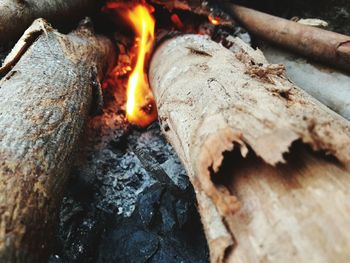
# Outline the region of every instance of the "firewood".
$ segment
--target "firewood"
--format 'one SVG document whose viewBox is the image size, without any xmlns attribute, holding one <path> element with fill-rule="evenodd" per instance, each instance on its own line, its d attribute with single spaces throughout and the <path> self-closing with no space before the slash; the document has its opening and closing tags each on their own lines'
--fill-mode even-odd
<svg viewBox="0 0 350 263">
<path fill-rule="evenodd" d="M 287 51 L 267 44 L 259 45 L 259 47 L 267 59 L 270 63 L 283 63 L 286 67 L 286 74 L 288 78 L 315 98 L 348 120 L 350 120 L 350 75 L 344 72 L 341 72 L 320 64 L 316 64 L 309 61 Z"/>
<path fill-rule="evenodd" d="M 4 44 L 20 36 L 33 21 L 38 18 L 44 18 L 56 26 L 66 26 L 88 15 L 98 8 L 98 0 L 72 0 L 68 1 L 64 0 L 48 0 L 44 1 L 30 0 L 2 0 L 0 3 L 0 44 Z"/>
<path fill-rule="evenodd" d="M 258 37 L 271 43 L 281 46 L 290 50 L 306 56 L 316 61 L 320 61 L 340 68 L 346 71 L 350 72 L 350 36 L 348 36 L 337 33 L 314 27 L 303 25 L 299 23 L 274 16 L 267 14 L 248 8 L 232 4 L 224 4 L 227 8 L 249 32 Z"/>
<path fill-rule="evenodd" d="M 18 46 L 30 39 L 28 49 L 15 48 L 9 56 L 11 58 L 17 57 L 15 53 L 21 50 L 21 56 L 11 69 L 0 82 L 0 219 L 0 262 L 44 262 L 51 244 L 51 240 L 59 204 L 63 193 L 73 153 L 93 102 L 93 94 L 98 92 L 99 85 L 113 58 L 113 44 L 105 37 L 95 36 L 86 21 L 75 31 L 67 35 L 59 34 L 43 20 L 39 18 L 25 33 Z M 36 37 L 30 37 L 33 33 Z"/>
<path fill-rule="evenodd" d="M 186 169 L 196 192 L 200 213 L 209 244 L 212 262 L 283 262 L 323 262 L 316 259 L 323 258 L 338 262 L 349 257 L 350 229 L 346 223 L 350 220 L 349 198 L 350 194 L 346 187 L 350 185 L 349 169 L 350 153 L 350 126 L 347 121 L 297 87 L 285 77 L 283 65 L 269 65 L 260 50 L 254 50 L 237 38 L 234 42 L 234 53 L 204 36 L 194 35 L 185 35 L 163 42 L 157 49 L 151 61 L 149 77 L 155 96 L 163 132 L 178 154 Z M 337 162 L 317 155 L 316 150 L 335 157 Z M 289 153 L 296 155 L 297 165 L 285 157 Z M 299 144 L 310 149 L 307 153 L 291 145 Z M 257 203 L 259 207 L 248 208 L 251 200 Z M 233 169 L 224 169 L 225 163 L 232 164 Z"/>
</svg>

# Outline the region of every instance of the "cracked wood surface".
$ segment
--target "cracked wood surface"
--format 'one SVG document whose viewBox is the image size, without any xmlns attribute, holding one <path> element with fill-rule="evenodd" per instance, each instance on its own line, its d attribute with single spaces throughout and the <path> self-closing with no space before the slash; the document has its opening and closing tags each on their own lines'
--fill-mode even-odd
<svg viewBox="0 0 350 263">
<path fill-rule="evenodd" d="M 61 34 L 54 30 L 40 18 L 28 29 L 18 45 L 22 47 L 23 39 L 32 39 L 25 49 L 15 47 L 9 57 L 16 57 L 17 52 L 21 50 L 21 56 L 10 71 L 0 81 L 0 262 L 45 262 L 52 235 L 56 215 L 63 192 L 72 155 L 92 105 L 94 89 L 99 90 L 99 84 L 113 57 L 113 45 L 107 38 L 94 35 L 86 23 L 82 23 L 78 30 L 67 35 Z M 37 36 L 33 39 L 29 37 L 33 33 Z"/>
<path fill-rule="evenodd" d="M 350 235 L 345 222 L 350 220 L 350 211 L 345 201 L 350 194 L 343 186 L 350 183 L 349 171 L 350 151 L 350 127 L 347 121 L 297 87 L 285 77 L 283 65 L 269 65 L 260 50 L 254 50 L 238 39 L 234 39 L 234 53 L 204 36 L 186 35 L 166 41 L 158 47 L 152 59 L 149 77 L 155 96 L 163 132 L 178 154 L 187 170 L 195 189 L 202 219 L 210 248 L 212 262 L 280 262 L 286 259 L 290 262 L 317 262 L 322 257 L 325 263 L 330 257 L 341 262 L 349 255 Z M 244 213 L 249 198 L 257 198 L 264 208 Z M 297 166 L 285 156 L 291 151 L 302 165 Z M 336 162 L 314 153 L 321 150 L 327 156 L 335 156 Z M 223 162 L 233 164 L 234 170 L 230 169 L 223 171 Z M 298 186 L 293 188 L 293 184 L 287 184 L 284 180 L 296 181 Z M 247 162 L 247 169 L 242 171 L 238 167 Z M 223 153 L 237 151 L 238 155 L 232 156 Z M 322 228 L 323 223 L 327 223 L 332 231 Z M 291 146 L 299 143 L 303 145 L 300 149 Z M 281 227 L 274 226 L 273 221 L 280 222 Z M 335 206 L 332 197 L 339 201 Z M 303 150 L 305 146 L 310 147 L 309 151 Z M 347 230 L 339 236 L 341 229 Z"/>
</svg>

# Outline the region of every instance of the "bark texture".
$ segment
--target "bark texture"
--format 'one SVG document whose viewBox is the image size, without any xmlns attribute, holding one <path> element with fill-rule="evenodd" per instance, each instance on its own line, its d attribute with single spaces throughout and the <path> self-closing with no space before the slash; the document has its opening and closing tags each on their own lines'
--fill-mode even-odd
<svg viewBox="0 0 350 263">
<path fill-rule="evenodd" d="M 40 19 L 34 22 L 33 27 L 28 29 L 18 45 L 8 57 L 14 58 L 20 49 L 22 54 L 18 61 L 0 82 L 0 221 L 0 262 L 45 262 L 50 245 L 50 240 L 59 203 L 62 196 L 73 151 L 76 146 L 85 121 L 91 108 L 94 89 L 98 90 L 100 81 L 107 70 L 109 64 L 113 57 L 113 45 L 108 39 L 94 35 L 85 22 L 77 30 L 67 35 L 60 34 Z M 26 50 L 20 48 L 25 39 L 31 39 L 31 33 L 38 37 L 28 44 Z"/>
<path fill-rule="evenodd" d="M 20 36 L 35 19 L 39 18 L 43 18 L 56 25 L 62 26 L 77 21 L 81 18 L 90 14 L 95 10 L 97 10 L 98 2 L 97 0 L 39 0 L 41 1 L 33 0 L 0 0 L 0 44 L 8 43 L 8 41 Z"/>
<path fill-rule="evenodd" d="M 303 25 L 299 23 L 270 15 L 248 8 L 231 4 L 226 4 L 227 8 L 250 33 L 260 38 L 298 53 L 306 56 L 314 60 L 323 62 L 340 68 L 348 72 L 350 71 L 350 36 L 348 36 L 314 27 Z"/>
<path fill-rule="evenodd" d="M 350 127 L 348 122 L 297 87 L 285 77 L 283 65 L 269 65 L 261 52 L 254 50 L 238 39 L 234 39 L 234 53 L 204 36 L 186 35 L 169 40 L 160 45 L 152 58 L 149 77 L 154 91 L 163 132 L 174 147 L 185 166 L 196 191 L 201 215 L 210 248 L 212 262 L 281 262 L 287 258 L 289 262 L 306 262 L 320 258 L 339 260 L 349 257 L 350 236 L 345 222 L 350 219 L 349 205 L 345 201 L 350 195 L 343 186 L 350 183 L 348 164 L 350 160 Z M 292 145 L 298 142 L 311 148 L 303 155 L 303 149 L 295 150 L 300 166 L 296 166 L 285 158 Z M 257 198 L 264 208 L 256 211 L 244 212 L 250 196 Z M 314 156 L 316 150 L 335 157 L 339 161 L 329 161 L 326 157 Z M 251 163 L 246 165 L 248 172 L 238 169 L 246 161 Z M 224 169 L 223 162 L 233 164 L 233 169 Z M 283 185 L 287 180 L 296 181 L 295 185 Z M 329 201 L 333 193 L 340 201 Z M 322 228 L 324 222 L 329 229 L 337 230 L 332 232 Z M 345 228 L 341 239 L 336 234 Z M 235 151 L 236 155 L 226 154 Z M 292 189 L 299 189 L 296 194 Z M 281 221 L 281 228 L 276 226 Z"/>
</svg>

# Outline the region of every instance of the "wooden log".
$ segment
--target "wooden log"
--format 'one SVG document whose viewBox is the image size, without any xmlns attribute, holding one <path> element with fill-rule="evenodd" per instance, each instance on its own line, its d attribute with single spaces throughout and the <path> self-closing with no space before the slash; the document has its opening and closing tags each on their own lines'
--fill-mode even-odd
<svg viewBox="0 0 350 263">
<path fill-rule="evenodd" d="M 21 58 L 0 82 L 0 262 L 47 262 L 48 249 L 52 246 L 52 237 L 59 205 L 61 200 L 73 152 L 77 145 L 78 139 L 91 108 L 94 90 L 98 90 L 102 78 L 113 58 L 113 44 L 105 37 L 96 36 L 84 22 L 76 31 L 66 35 L 61 34 L 54 30 L 44 21 L 40 19 L 35 21 L 33 27 L 28 29 L 18 45 L 29 39 L 33 40 L 26 50 L 15 48 L 13 52 L 21 51 Z M 36 35 L 35 39 L 28 36 L 32 34 Z M 18 57 L 12 53 L 9 57 Z"/>
<path fill-rule="evenodd" d="M 259 45 L 259 47 L 262 51 L 269 62 L 275 64 L 280 63 L 285 65 L 287 77 L 297 85 L 318 100 L 348 120 L 350 120 L 350 75 L 330 68 L 320 64 L 316 64 L 304 59 L 299 56 L 276 47 L 266 44 Z"/>
<path fill-rule="evenodd" d="M 230 3 L 226 3 L 225 6 L 249 32 L 258 37 L 271 43 L 281 46 L 290 50 L 306 56 L 316 61 L 321 61 L 329 65 L 336 66 L 348 72 L 350 71 L 350 36 L 348 36 L 333 32 L 314 27 L 303 25 L 299 23 L 274 16 L 248 8 Z"/>
<path fill-rule="evenodd" d="M 196 192 L 200 213 L 209 244 L 212 262 L 325 262 L 329 259 L 336 263 L 350 257 L 350 229 L 346 222 L 350 220 L 349 200 L 350 194 L 346 187 L 350 184 L 349 168 L 350 154 L 350 126 L 348 122 L 297 87 L 285 77 L 283 65 L 270 65 L 259 50 L 254 50 L 238 39 L 234 39 L 234 53 L 204 36 L 186 35 L 166 41 L 158 47 L 151 61 L 149 77 L 155 95 L 162 131 L 175 149 L 186 168 Z M 318 155 L 318 151 L 337 158 L 337 162 Z M 287 154 L 296 155 L 296 161 L 290 161 Z M 229 170 L 223 163 L 233 164 Z M 291 147 L 299 143 L 301 147 Z M 307 146 L 312 150 L 306 151 Z"/>
<path fill-rule="evenodd" d="M 44 18 L 56 26 L 66 26 L 74 22 L 78 22 L 78 20 L 88 15 L 97 10 L 98 4 L 98 0 L 72 0 L 68 1 L 64 0 L 44 0 L 39 1 L 35 0 L 27 0 L 23 1 L 17 0 L 2 0 L 0 3 L 0 44 L 4 44 L 20 36 L 35 19 L 40 18 Z"/>
</svg>

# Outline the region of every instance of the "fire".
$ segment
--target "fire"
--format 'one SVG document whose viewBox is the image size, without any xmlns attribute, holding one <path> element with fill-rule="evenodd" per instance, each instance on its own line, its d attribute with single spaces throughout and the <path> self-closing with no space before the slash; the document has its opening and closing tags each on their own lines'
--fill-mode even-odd
<svg viewBox="0 0 350 263">
<path fill-rule="evenodd" d="M 135 45 L 131 52 L 131 53 L 136 55 L 136 60 L 128 79 L 127 88 L 126 116 L 129 122 L 140 127 L 145 127 L 154 121 L 157 117 L 157 112 L 152 92 L 150 88 L 146 71 L 146 64 L 153 47 L 155 36 L 155 20 L 152 16 L 153 8 L 144 2 L 138 4 L 127 2 L 107 2 L 106 8 L 115 10 L 132 28 L 135 34 Z"/>
<path fill-rule="evenodd" d="M 212 16 L 214 15 L 209 15 L 208 18 L 211 23 L 216 26 L 221 24 L 220 18 L 218 17 Z"/>
<path fill-rule="evenodd" d="M 172 14 L 171 16 L 171 20 L 176 27 L 176 28 L 182 30 L 180 29 L 184 29 L 184 25 L 177 14 Z"/>
<path fill-rule="evenodd" d="M 149 86 L 148 78 L 145 69 L 146 60 L 152 50 L 154 39 L 155 21 L 151 14 L 150 10 L 145 5 L 136 5 L 133 9 L 128 11 L 127 17 L 134 29 L 137 41 L 137 59 L 136 64 L 129 78 L 127 90 L 127 97 L 126 112 L 129 122 L 144 127 L 151 123 L 156 119 L 157 115 L 154 103 L 153 95 Z"/>
</svg>

